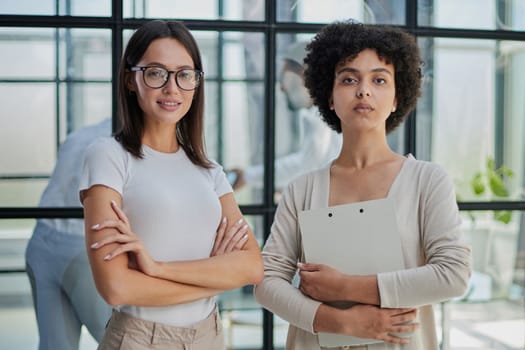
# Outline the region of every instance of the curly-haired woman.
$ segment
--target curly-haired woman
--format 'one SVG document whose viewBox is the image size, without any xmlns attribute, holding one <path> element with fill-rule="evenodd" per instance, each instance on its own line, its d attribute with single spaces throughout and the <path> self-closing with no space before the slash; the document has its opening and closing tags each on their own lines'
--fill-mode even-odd
<svg viewBox="0 0 525 350">
<path fill-rule="evenodd" d="M 361 349 L 438 349 L 432 304 L 461 295 L 465 292 L 471 271 L 469 247 L 464 243 L 460 227 L 460 218 L 451 179 L 440 166 L 395 153 L 388 145 L 386 135 L 397 127 L 414 108 L 421 93 L 421 59 L 415 38 L 402 30 L 393 27 L 366 25 L 353 22 L 337 22 L 325 26 L 307 47 L 305 83 L 325 122 L 344 137 L 340 155 L 326 167 L 299 177 L 288 186 L 279 204 L 270 236 L 263 251 L 265 278 L 255 291 L 258 302 L 290 323 L 286 349 L 320 349 L 317 332 L 336 333 L 381 340 L 374 344 L 343 347 Z M 347 275 L 328 265 L 305 263 L 298 216 L 300 211 L 386 198 L 393 202 L 401 244 L 405 269 L 368 275 Z M 329 306 L 332 301 L 351 301 L 359 304 L 346 310 Z M 295 288 L 291 283 L 298 269 L 301 287 Z M 398 334 L 406 332 L 411 336 L 405 337 Z M 327 239 L 325 244 L 338 244 Z M 352 221 L 346 226 L 352 231 Z"/>
</svg>

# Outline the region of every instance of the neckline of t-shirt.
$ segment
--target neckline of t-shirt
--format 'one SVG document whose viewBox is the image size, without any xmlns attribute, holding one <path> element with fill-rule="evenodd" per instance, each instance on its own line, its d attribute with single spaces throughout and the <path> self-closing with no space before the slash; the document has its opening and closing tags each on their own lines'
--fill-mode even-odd
<svg viewBox="0 0 525 350">
<path fill-rule="evenodd" d="M 156 150 L 145 144 L 142 144 L 143 152 L 146 154 L 148 154 L 159 157 L 166 157 L 170 158 L 175 157 L 181 157 L 184 153 L 184 151 L 180 145 L 178 150 L 174 152 L 168 152 L 170 153 L 163 152 Z"/>
</svg>

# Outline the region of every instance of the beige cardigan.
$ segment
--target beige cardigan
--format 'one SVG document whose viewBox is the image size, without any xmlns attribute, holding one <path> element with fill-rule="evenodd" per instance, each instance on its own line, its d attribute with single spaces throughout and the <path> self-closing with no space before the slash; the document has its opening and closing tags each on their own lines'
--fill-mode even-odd
<svg viewBox="0 0 525 350">
<path fill-rule="evenodd" d="M 470 249 L 465 243 L 460 228 L 461 223 L 452 182 L 443 169 L 436 164 L 416 160 L 410 155 L 405 161 L 388 194 L 396 204 L 396 215 L 401 238 L 406 270 L 378 274 L 378 285 L 382 307 L 394 308 L 403 307 L 417 307 L 420 326 L 406 346 L 382 343 L 369 345 L 368 349 L 432 350 L 438 348 L 433 311 L 431 305 L 453 297 L 461 296 L 466 290 L 471 271 Z M 297 216 L 299 211 L 328 207 L 330 168 L 326 167 L 302 176 L 291 183 L 283 194 L 276 213 L 270 236 L 263 250 L 265 272 L 263 282 L 255 288 L 255 299 L 266 308 L 290 323 L 286 349 L 309 350 L 320 349 L 317 337 L 313 332 L 313 322 L 319 303 L 303 295 L 292 283 L 298 261 L 305 262 Z"/>
</svg>

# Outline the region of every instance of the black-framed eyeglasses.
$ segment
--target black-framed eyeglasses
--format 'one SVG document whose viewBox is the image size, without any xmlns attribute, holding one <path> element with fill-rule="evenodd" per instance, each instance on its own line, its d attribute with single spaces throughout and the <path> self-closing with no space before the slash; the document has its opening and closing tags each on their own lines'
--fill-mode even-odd
<svg viewBox="0 0 525 350">
<path fill-rule="evenodd" d="M 161 88 L 167 84 L 170 74 L 174 74 L 177 86 L 183 90 L 188 91 L 195 90 L 199 85 L 204 73 L 202 71 L 193 69 L 183 69 L 176 71 L 170 71 L 162 67 L 156 66 L 134 66 L 129 68 L 130 71 L 143 71 L 143 80 L 146 86 L 155 89 Z"/>
</svg>

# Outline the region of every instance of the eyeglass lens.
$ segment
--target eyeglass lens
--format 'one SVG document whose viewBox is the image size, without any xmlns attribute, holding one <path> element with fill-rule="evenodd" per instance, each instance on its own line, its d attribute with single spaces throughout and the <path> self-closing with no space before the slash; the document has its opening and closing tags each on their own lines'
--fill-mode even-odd
<svg viewBox="0 0 525 350">
<path fill-rule="evenodd" d="M 175 72 L 171 72 L 161 67 L 148 67 L 143 71 L 144 77 L 144 81 L 149 87 L 154 88 L 159 88 L 164 86 L 167 82 L 169 78 L 169 73 L 174 73 L 176 82 L 179 87 L 184 90 L 193 90 L 199 85 L 200 76 L 198 72 L 194 70 L 190 69 L 183 69 Z"/>
</svg>

